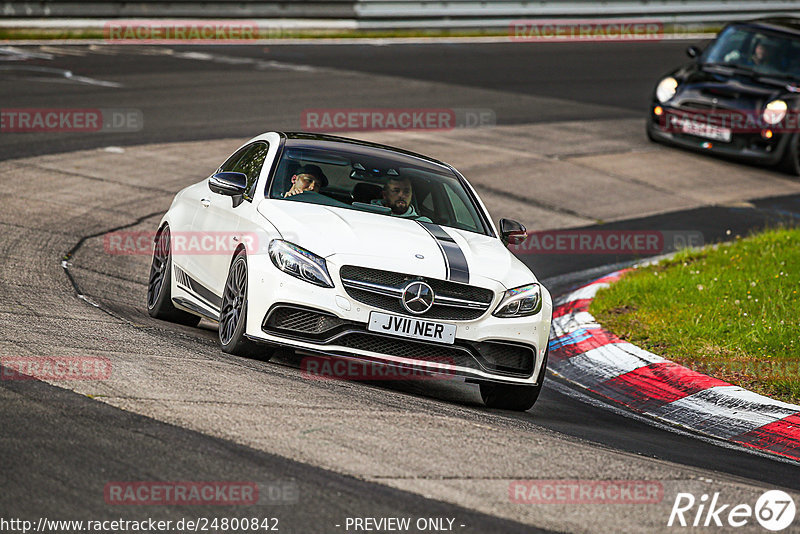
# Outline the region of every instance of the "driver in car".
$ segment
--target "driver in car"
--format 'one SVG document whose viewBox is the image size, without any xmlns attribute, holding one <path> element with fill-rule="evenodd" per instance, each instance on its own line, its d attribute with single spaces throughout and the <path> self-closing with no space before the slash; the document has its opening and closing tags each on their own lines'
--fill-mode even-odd
<svg viewBox="0 0 800 534">
<path fill-rule="evenodd" d="M 734 50 L 725 55 L 724 58 L 724 62 L 738 62 L 744 66 L 762 66 L 768 63 L 772 58 L 772 51 L 768 44 L 763 36 L 759 35 L 753 48 L 753 52 L 749 57 L 741 58 L 741 52 L 738 50 Z"/>
<path fill-rule="evenodd" d="M 389 207 L 392 211 L 391 215 L 406 218 L 420 218 L 411 203 L 413 192 L 412 185 L 410 179 L 406 177 L 391 177 L 383 187 L 382 198 L 373 200 L 372 203 Z"/>
<path fill-rule="evenodd" d="M 325 187 L 329 184 L 327 178 L 319 166 L 311 164 L 307 164 L 297 169 L 291 180 L 291 188 L 284 194 L 284 198 L 290 197 L 308 191 L 319 192 L 321 188 Z"/>
</svg>

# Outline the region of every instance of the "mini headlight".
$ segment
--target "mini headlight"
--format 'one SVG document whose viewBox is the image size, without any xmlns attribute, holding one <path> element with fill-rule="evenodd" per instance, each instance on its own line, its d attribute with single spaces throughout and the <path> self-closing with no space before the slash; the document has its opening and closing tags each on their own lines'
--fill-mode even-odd
<svg viewBox="0 0 800 534">
<path fill-rule="evenodd" d="M 493 314 L 498 317 L 522 317 L 536 314 L 540 311 L 542 306 L 541 287 L 538 283 L 531 284 L 506 291 L 503 298 Z"/>
<path fill-rule="evenodd" d="M 274 265 L 282 271 L 290 275 L 310 283 L 324 287 L 334 287 L 324 259 L 304 249 L 286 241 L 276 239 L 270 242 L 268 253 Z"/>
<path fill-rule="evenodd" d="M 671 99 L 675 95 L 678 84 L 677 80 L 672 77 L 667 77 L 660 81 L 656 89 L 656 97 L 659 102 L 663 103 Z"/>
<path fill-rule="evenodd" d="M 781 100 L 773 100 L 766 105 L 762 116 L 764 121 L 768 124 L 773 125 L 782 121 L 786 115 L 788 107 L 785 101 Z"/>
</svg>

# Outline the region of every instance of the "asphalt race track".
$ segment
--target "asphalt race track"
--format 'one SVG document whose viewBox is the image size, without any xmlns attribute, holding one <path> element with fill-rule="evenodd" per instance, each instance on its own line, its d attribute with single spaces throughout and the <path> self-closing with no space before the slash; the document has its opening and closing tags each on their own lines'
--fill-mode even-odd
<svg viewBox="0 0 800 534">
<path fill-rule="evenodd" d="M 578 228 L 693 232 L 709 243 L 800 217 L 800 182 L 780 173 L 653 145 L 644 136 L 643 110 L 656 77 L 684 59 L 687 42 L 554 44 L 489 43 L 154 47 L 84 45 L 0 46 L 2 108 L 127 109 L 141 113 L 143 128 L 122 133 L 0 133 L 0 229 L 2 356 L 102 356 L 112 360 L 111 379 L 94 382 L 0 381 L 0 469 L 2 517 L 66 519 L 241 517 L 279 517 L 282 532 L 346 532 L 347 517 L 454 518 L 453 529 L 462 532 L 664 532 L 677 493 L 720 494 L 725 503 L 753 503 L 767 489 L 784 489 L 800 501 L 800 471 L 797 464 L 733 448 L 632 416 L 551 377 L 534 409 L 524 414 L 486 410 L 474 387 L 442 381 L 366 383 L 303 379 L 295 356 L 283 353 L 270 362 L 232 357 L 218 350 L 212 323 L 191 329 L 152 320 L 143 308 L 150 257 L 108 254 L 102 236 L 112 230 L 151 231 L 179 188 L 202 179 L 246 139 L 268 129 L 301 129 L 303 110 L 335 108 L 447 108 L 491 110 L 497 124 L 438 132 L 358 132 L 351 135 L 423 152 L 453 163 L 474 183 L 494 218 L 511 215 L 535 230 Z M 104 487 L 112 481 L 175 481 L 249 480 L 264 488 L 289 488 L 288 497 L 270 500 L 267 490 L 253 506 L 121 506 L 104 502 Z M 517 504 L 509 499 L 509 483 L 534 479 L 657 481 L 664 497 L 653 504 Z M 632 257 L 520 253 L 554 294 Z M 754 520 L 738 531 L 763 531 Z"/>
</svg>

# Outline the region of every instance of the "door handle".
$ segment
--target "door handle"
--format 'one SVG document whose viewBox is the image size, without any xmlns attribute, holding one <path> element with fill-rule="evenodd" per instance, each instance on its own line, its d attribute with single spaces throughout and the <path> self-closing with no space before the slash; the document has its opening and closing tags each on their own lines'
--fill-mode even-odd
<svg viewBox="0 0 800 534">
<path fill-rule="evenodd" d="M 200 201 L 203 207 L 207 208 L 210 206 L 211 202 L 209 199 L 202 198 Z"/>
</svg>

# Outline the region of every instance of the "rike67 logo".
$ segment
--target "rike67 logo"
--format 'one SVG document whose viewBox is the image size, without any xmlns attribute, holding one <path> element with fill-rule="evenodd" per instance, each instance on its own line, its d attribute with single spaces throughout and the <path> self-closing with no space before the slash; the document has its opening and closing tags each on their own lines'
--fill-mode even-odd
<svg viewBox="0 0 800 534">
<path fill-rule="evenodd" d="M 674 502 L 667 526 L 696 527 L 721 527 L 726 526 L 736 528 L 751 524 L 753 518 L 765 529 L 772 531 L 782 531 L 793 523 L 796 512 L 795 502 L 789 494 L 779 490 L 770 490 L 761 495 L 757 500 L 754 506 L 747 504 L 737 504 L 723 503 L 718 492 L 711 497 L 704 493 L 698 500 L 692 493 L 678 493 Z"/>
</svg>

